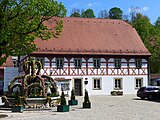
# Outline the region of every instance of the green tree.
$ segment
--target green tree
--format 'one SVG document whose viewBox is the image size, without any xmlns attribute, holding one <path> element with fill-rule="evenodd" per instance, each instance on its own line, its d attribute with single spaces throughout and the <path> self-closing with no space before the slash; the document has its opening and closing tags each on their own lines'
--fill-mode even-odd
<svg viewBox="0 0 160 120">
<path fill-rule="evenodd" d="M 152 24 L 150 22 L 148 17 L 147 16 L 143 16 L 143 15 L 139 13 L 139 15 L 138 13 L 133 21 L 131 21 L 132 26 L 135 28 L 136 28 L 137 31 L 141 38 L 144 43 L 145 45 L 148 40 L 146 38 L 149 36 L 151 27 L 152 27 Z"/>
<path fill-rule="evenodd" d="M 87 10 L 82 12 L 81 17 L 84 18 L 95 18 L 94 11 L 91 9 L 87 9 Z"/>
<path fill-rule="evenodd" d="M 151 24 L 149 18 L 146 16 L 141 15 L 143 14 L 137 14 L 137 15 L 134 20 L 133 20 L 131 24 L 133 25 L 133 26 L 137 31 L 146 47 L 150 52 L 152 55 L 150 59 L 151 73 L 160 73 L 160 62 L 159 58 L 160 54 L 160 29 L 159 29 Z"/>
<path fill-rule="evenodd" d="M 0 66 L 4 62 L 9 55 L 13 56 L 24 55 L 28 54 L 36 50 L 36 47 L 34 43 L 35 38 L 40 38 L 44 40 L 46 40 L 52 37 L 57 37 L 59 36 L 61 32 L 63 27 L 63 23 L 61 20 L 56 22 L 54 30 L 51 30 L 46 27 L 43 23 L 47 20 L 54 16 L 57 16 L 62 17 L 66 15 L 66 10 L 63 4 L 58 2 L 54 0 L 1 0 L 0 3 L 0 57 L 1 55 L 0 61 Z"/>
<path fill-rule="evenodd" d="M 80 17 L 81 16 L 80 13 L 76 12 L 73 13 L 69 16 L 72 17 Z"/>
<path fill-rule="evenodd" d="M 155 26 L 159 28 L 160 30 L 160 17 L 158 17 L 155 23 Z"/>
<path fill-rule="evenodd" d="M 72 10 L 70 17 L 81 17 L 80 10 L 75 8 L 73 9 Z"/>
<path fill-rule="evenodd" d="M 123 12 L 120 8 L 114 7 L 115 8 L 111 8 L 109 11 L 109 18 L 112 19 L 122 19 L 123 13 Z"/>
</svg>

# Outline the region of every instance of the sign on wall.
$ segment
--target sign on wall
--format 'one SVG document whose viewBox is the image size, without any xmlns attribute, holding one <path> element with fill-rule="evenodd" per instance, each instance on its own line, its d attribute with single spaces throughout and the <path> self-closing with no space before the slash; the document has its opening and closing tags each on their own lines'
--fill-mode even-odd
<svg viewBox="0 0 160 120">
<path fill-rule="evenodd" d="M 69 83 L 67 82 L 65 83 L 61 83 L 61 90 L 65 91 L 69 91 L 70 90 L 69 85 Z"/>
</svg>

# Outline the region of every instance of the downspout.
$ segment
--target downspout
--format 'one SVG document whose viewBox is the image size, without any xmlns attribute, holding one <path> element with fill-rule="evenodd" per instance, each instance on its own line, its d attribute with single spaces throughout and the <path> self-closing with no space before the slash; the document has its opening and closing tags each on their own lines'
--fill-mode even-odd
<svg viewBox="0 0 160 120">
<path fill-rule="evenodd" d="M 149 61 L 149 57 L 147 58 L 147 62 L 148 66 L 147 64 L 148 76 L 148 85 L 151 85 L 150 76 L 150 66 Z"/>
</svg>

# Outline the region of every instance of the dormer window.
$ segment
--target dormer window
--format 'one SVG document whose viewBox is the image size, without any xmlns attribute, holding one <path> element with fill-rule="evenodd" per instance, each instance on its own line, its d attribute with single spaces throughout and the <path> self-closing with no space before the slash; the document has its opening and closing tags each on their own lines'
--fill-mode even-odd
<svg viewBox="0 0 160 120">
<path fill-rule="evenodd" d="M 142 60 L 140 59 L 135 59 L 135 65 L 137 69 L 140 69 L 142 66 Z"/>
<path fill-rule="evenodd" d="M 100 58 L 94 58 L 93 61 L 94 68 L 100 68 L 100 63 L 101 65 L 100 61 Z"/>
<path fill-rule="evenodd" d="M 121 67 L 121 59 L 116 59 L 115 58 L 114 63 L 116 69 L 120 69 Z"/>
<path fill-rule="evenodd" d="M 74 58 L 74 64 L 75 68 L 81 68 L 82 64 L 82 58 Z"/>
<path fill-rule="evenodd" d="M 63 69 L 64 63 L 64 59 L 62 58 L 56 58 L 56 65 L 58 69 Z"/>
</svg>

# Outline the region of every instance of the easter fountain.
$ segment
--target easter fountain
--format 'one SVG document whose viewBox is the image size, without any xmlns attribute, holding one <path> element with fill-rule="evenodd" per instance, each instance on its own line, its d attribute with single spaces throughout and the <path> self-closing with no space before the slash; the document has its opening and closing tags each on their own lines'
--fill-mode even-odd
<svg viewBox="0 0 160 120">
<path fill-rule="evenodd" d="M 19 95 L 24 98 L 25 98 L 27 105 L 25 106 L 29 106 L 27 108 L 33 107 L 34 108 L 39 108 L 43 106 L 54 106 L 57 104 L 58 104 L 59 99 L 57 89 L 56 83 L 55 82 L 50 76 L 46 75 L 40 75 L 40 72 L 42 68 L 42 65 L 40 61 L 34 60 L 29 60 L 24 63 L 23 67 L 25 74 L 26 75 L 20 76 L 16 76 L 10 83 L 8 87 L 10 96 L 15 96 L 13 95 L 17 93 L 14 91 L 18 90 L 20 92 Z M 8 100 L 13 106 L 13 98 L 9 98 L 8 96 Z"/>
</svg>

